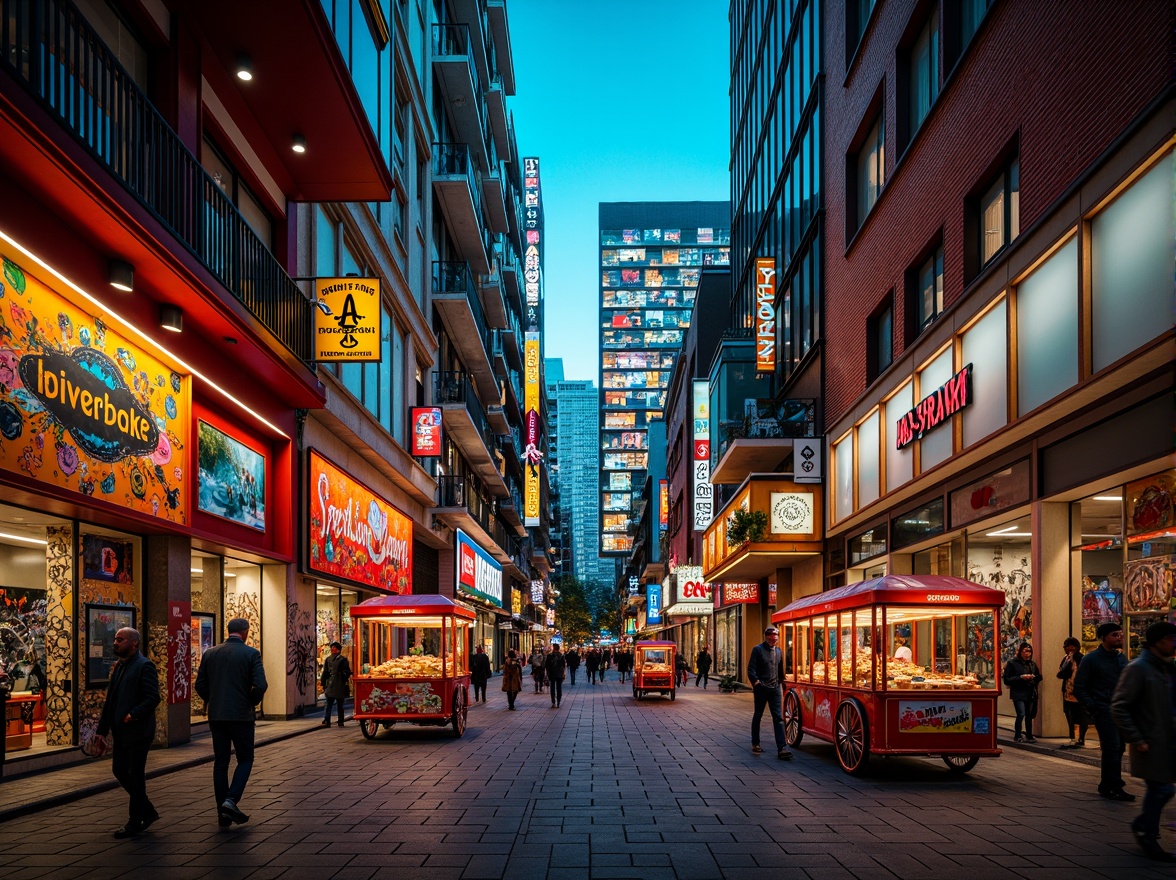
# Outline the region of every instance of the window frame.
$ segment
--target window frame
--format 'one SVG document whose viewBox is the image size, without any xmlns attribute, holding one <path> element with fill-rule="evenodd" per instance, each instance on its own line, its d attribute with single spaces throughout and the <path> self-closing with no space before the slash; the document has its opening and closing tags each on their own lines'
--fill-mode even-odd
<svg viewBox="0 0 1176 880">
<path fill-rule="evenodd" d="M 875 381 L 894 361 L 895 354 L 894 335 L 894 291 L 890 290 L 867 319 L 867 337 L 866 341 L 867 357 L 867 386 Z M 889 355 L 884 364 L 882 360 L 882 335 L 883 319 L 889 317 L 889 338 L 888 343 Z"/>
</svg>

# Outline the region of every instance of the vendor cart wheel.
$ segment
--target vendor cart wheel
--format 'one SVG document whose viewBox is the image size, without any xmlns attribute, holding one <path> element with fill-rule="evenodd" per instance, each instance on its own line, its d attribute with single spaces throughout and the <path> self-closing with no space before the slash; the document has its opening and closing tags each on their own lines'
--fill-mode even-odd
<svg viewBox="0 0 1176 880">
<path fill-rule="evenodd" d="M 455 689 L 453 700 L 453 712 L 452 723 L 455 737 L 459 738 L 462 737 L 465 731 L 468 711 L 468 706 L 463 694 L 462 688 Z"/>
<path fill-rule="evenodd" d="M 373 740 L 379 728 L 379 723 L 373 720 L 361 719 L 359 723 L 361 731 L 365 739 Z"/>
<path fill-rule="evenodd" d="M 790 690 L 785 697 L 783 709 L 785 740 L 790 747 L 794 748 L 799 746 L 803 738 L 801 707 L 799 698 Z"/>
<path fill-rule="evenodd" d="M 975 767 L 979 760 L 979 756 L 949 755 L 941 755 L 942 759 L 949 769 L 954 774 L 962 774 L 966 773 Z"/>
<path fill-rule="evenodd" d="M 869 758 L 869 737 L 868 722 L 860 703 L 855 699 L 847 699 L 838 706 L 835 723 L 835 743 L 839 762 L 845 772 L 855 776 L 863 770 Z"/>
<path fill-rule="evenodd" d="M 676 697 L 676 690 L 670 692 L 669 696 L 671 701 L 675 701 Z"/>
<path fill-rule="evenodd" d="M 640 697 L 639 692 L 636 686 L 634 685 L 632 690 L 634 699 L 638 699 L 639 701 Z"/>
</svg>

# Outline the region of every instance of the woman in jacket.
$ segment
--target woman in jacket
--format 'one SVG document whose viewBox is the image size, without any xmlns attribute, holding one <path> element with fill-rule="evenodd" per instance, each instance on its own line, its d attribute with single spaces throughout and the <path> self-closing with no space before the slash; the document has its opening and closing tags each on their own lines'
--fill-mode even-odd
<svg viewBox="0 0 1176 880">
<path fill-rule="evenodd" d="M 515 700 L 522 687 L 522 669 L 516 651 L 512 649 L 508 651 L 503 670 L 503 681 L 501 689 L 507 694 L 508 702 L 508 709 L 515 710 Z"/>
<path fill-rule="evenodd" d="M 546 655 L 541 646 L 535 646 L 529 658 L 534 686 L 534 693 L 539 693 L 543 690 L 545 679 L 545 667 Z"/>
<path fill-rule="evenodd" d="M 1033 648 L 1026 642 L 1022 642 L 1014 659 L 1006 665 L 1003 676 L 1003 681 L 1009 688 L 1009 695 L 1014 704 L 1016 715 L 1014 730 L 1014 742 L 1037 742 L 1031 732 L 1032 721 L 1037 715 L 1038 692 L 1038 684 L 1043 678 L 1040 669 L 1032 658 Z M 1024 735 L 1022 735 L 1022 725 L 1024 725 Z"/>
<path fill-rule="evenodd" d="M 1083 656 L 1080 643 L 1075 637 L 1068 637 L 1063 644 L 1065 654 L 1059 665 L 1057 676 L 1062 682 L 1063 707 L 1071 740 L 1068 744 L 1061 745 L 1060 749 L 1085 748 L 1085 737 L 1089 724 L 1088 718 L 1074 693 L 1074 681 Z M 1078 735 L 1074 736 L 1074 729 L 1078 728 Z"/>
</svg>

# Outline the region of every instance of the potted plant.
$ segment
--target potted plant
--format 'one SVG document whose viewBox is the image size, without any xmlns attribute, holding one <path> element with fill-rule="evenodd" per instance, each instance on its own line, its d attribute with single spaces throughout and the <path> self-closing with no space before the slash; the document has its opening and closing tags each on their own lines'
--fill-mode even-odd
<svg viewBox="0 0 1176 880">
<path fill-rule="evenodd" d="M 729 545 L 737 546 L 747 542 L 758 542 L 763 540 L 768 524 L 768 515 L 762 511 L 751 511 L 740 508 L 734 511 L 730 517 L 727 526 L 727 540 Z"/>
</svg>

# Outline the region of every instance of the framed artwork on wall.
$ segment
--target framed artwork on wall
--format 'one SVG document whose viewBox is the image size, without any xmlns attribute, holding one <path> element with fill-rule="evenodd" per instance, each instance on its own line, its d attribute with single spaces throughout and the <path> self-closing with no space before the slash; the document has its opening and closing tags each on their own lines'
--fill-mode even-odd
<svg viewBox="0 0 1176 880">
<path fill-rule="evenodd" d="M 135 606 L 92 604 L 86 604 L 86 635 L 87 639 L 86 676 L 86 690 L 96 690 L 109 686 L 111 669 L 118 658 L 114 652 L 114 637 L 119 630 L 125 628 L 135 628 L 136 610 Z"/>
</svg>

